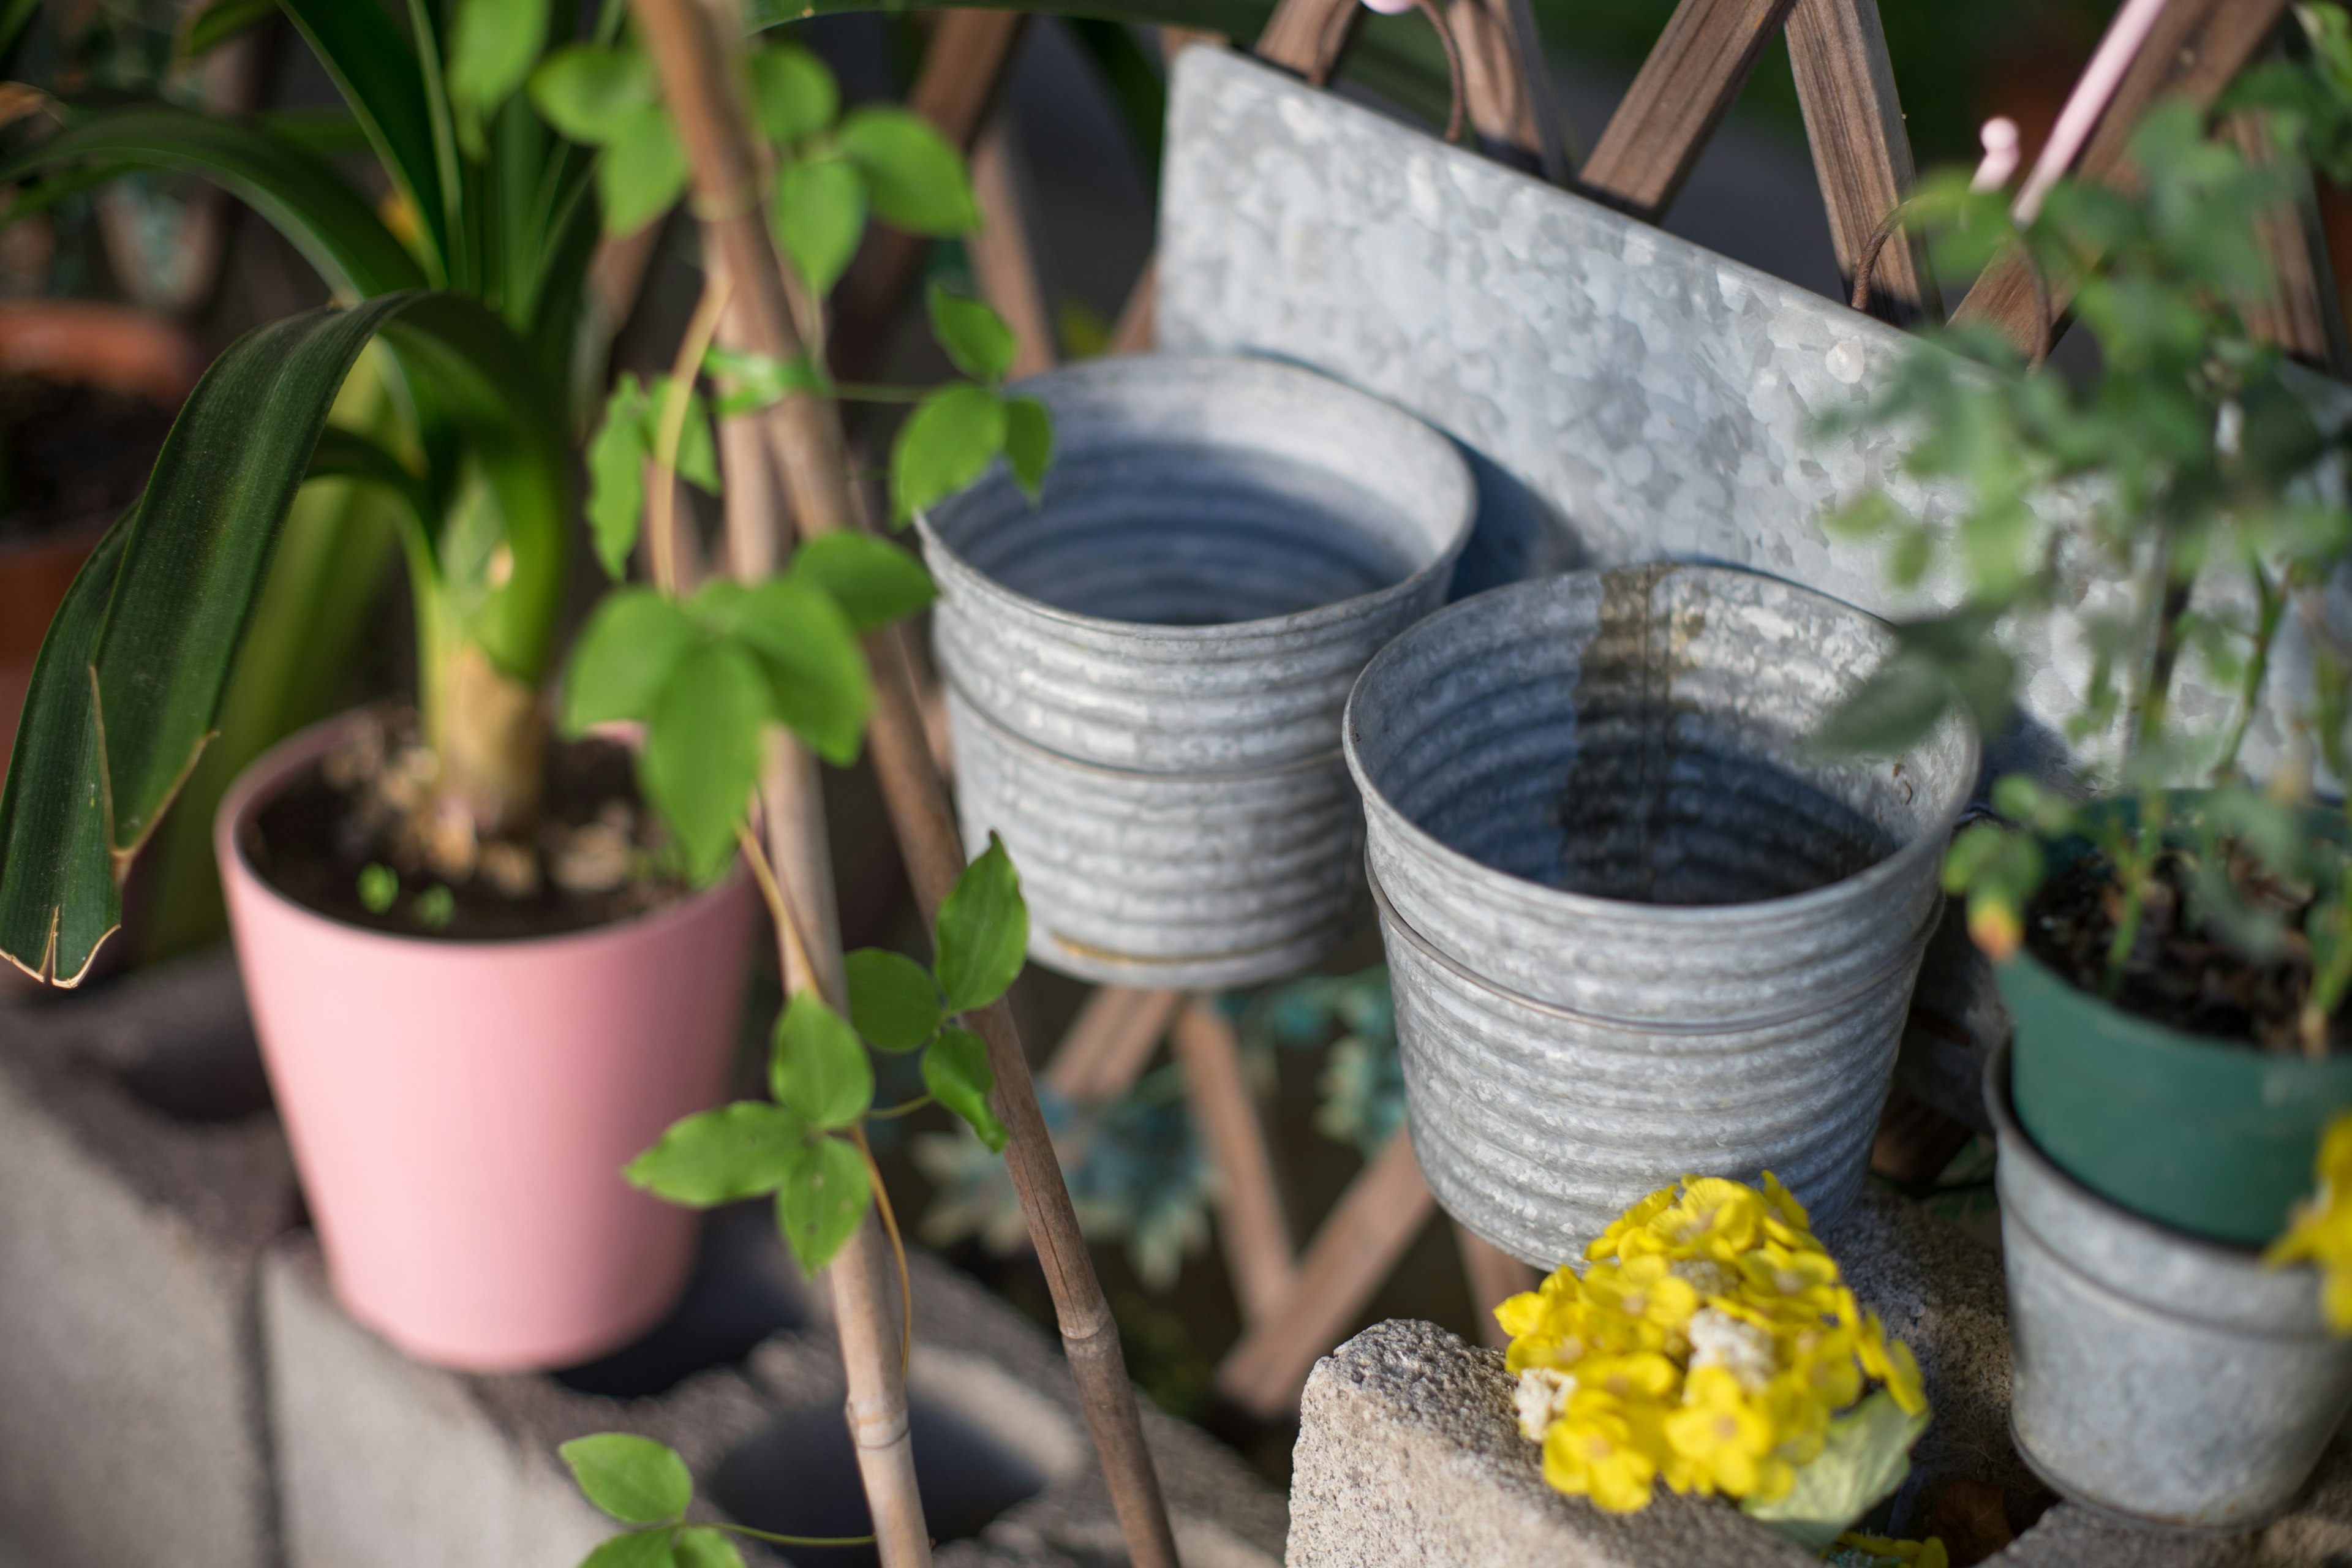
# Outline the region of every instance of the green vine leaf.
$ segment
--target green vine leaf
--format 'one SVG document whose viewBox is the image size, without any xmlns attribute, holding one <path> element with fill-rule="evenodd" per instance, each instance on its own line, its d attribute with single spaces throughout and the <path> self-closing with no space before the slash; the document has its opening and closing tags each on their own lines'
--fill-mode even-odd
<svg viewBox="0 0 2352 1568">
<path fill-rule="evenodd" d="M 659 1527 L 613 1537 L 596 1547 L 582 1563 L 580 1568 L 668 1568 L 675 1561 L 672 1549 L 676 1531 L 669 1527 Z"/>
<path fill-rule="evenodd" d="M 844 957 L 851 1019 L 858 1035 L 878 1049 L 898 1053 L 914 1049 L 928 1040 L 942 1021 L 937 989 L 929 972 L 903 954 L 872 948 L 854 951 Z"/>
<path fill-rule="evenodd" d="M 920 561 L 904 550 L 867 534 L 839 531 L 815 537 L 799 548 L 792 561 L 792 576 L 819 587 L 835 601 L 858 632 L 874 631 L 929 606 L 937 596 L 936 587 Z"/>
<path fill-rule="evenodd" d="M 767 686 L 769 711 L 824 759 L 845 766 L 856 758 L 872 700 L 870 679 L 854 625 L 828 593 L 793 576 L 776 576 L 748 587 L 724 579 L 705 586 L 688 605 L 696 616 L 755 656 Z"/>
<path fill-rule="evenodd" d="M 936 973 L 950 1013 L 961 1013 L 984 1006 L 1002 995 L 1020 972 L 1025 954 L 1030 925 L 1016 871 L 999 837 L 992 831 L 987 850 L 967 867 L 940 908 L 935 929 Z"/>
<path fill-rule="evenodd" d="M 872 1104 L 875 1084 L 872 1065 L 856 1031 L 814 993 L 804 991 L 793 994 L 775 1027 L 771 1066 L 772 1089 L 777 1102 L 818 1129 L 845 1129 L 861 1121 Z"/>
<path fill-rule="evenodd" d="M 821 299 L 828 295 L 856 251 L 866 224 L 867 187 L 856 168 L 837 157 L 787 163 L 778 174 L 773 219 L 779 240 L 814 295 Z"/>
<path fill-rule="evenodd" d="M 832 126 L 839 110 L 838 88 L 832 72 L 811 50 L 793 45 L 782 44 L 751 55 L 750 64 L 755 109 L 763 131 L 772 142 L 787 145 L 818 134 Z"/>
<path fill-rule="evenodd" d="M 812 1276 L 829 1264 L 863 1220 L 872 1196 L 864 1159 L 855 1148 L 837 1138 L 825 1137 L 803 1146 L 777 1199 L 779 1226 L 803 1270 Z"/>
<path fill-rule="evenodd" d="M 612 721 L 643 721 L 648 717 L 662 689 L 677 666 L 701 638 L 701 633 L 682 607 L 649 588 L 629 587 L 613 591 L 601 601 L 578 639 L 564 680 L 561 728 L 566 735 L 577 737 L 593 724 Z"/>
<path fill-rule="evenodd" d="M 1010 1135 L 989 1104 L 995 1082 L 983 1039 L 965 1028 L 951 1026 L 941 1031 L 924 1052 L 920 1067 L 927 1088 L 945 1106 L 967 1121 L 992 1152 L 1003 1152 Z"/>
<path fill-rule="evenodd" d="M 708 405 L 698 388 L 690 388 L 687 395 L 687 408 L 675 462 L 678 477 L 714 498 L 721 494 L 721 482 Z M 660 412 L 667 400 L 673 379 L 666 374 L 659 376 L 647 388 L 642 417 L 644 456 L 650 457 L 655 453 Z"/>
<path fill-rule="evenodd" d="M 681 1517 L 692 1500 L 692 1479 L 683 1459 L 667 1446 L 643 1436 L 606 1432 L 562 1443 L 558 1451 L 589 1500 L 607 1515 L 627 1524 L 663 1524 Z"/>
<path fill-rule="evenodd" d="M 1004 453 L 1014 478 L 1034 506 L 1041 500 L 1042 486 L 1053 462 L 1054 440 L 1051 415 L 1044 404 L 1034 398 L 1019 397 L 1007 400 Z"/>
<path fill-rule="evenodd" d="M 726 869 L 736 854 L 735 826 L 743 816 L 761 763 L 761 725 L 770 713 L 769 683 L 757 660 L 730 639 L 702 644 L 677 661 L 652 707 L 638 771 L 645 791 L 677 838 L 695 880 L 708 884 Z"/>
<path fill-rule="evenodd" d="M 892 519 L 895 526 L 980 478 L 1005 444 L 1007 418 L 1003 399 L 989 387 L 957 383 L 928 394 L 899 429 L 891 456 Z"/>
<path fill-rule="evenodd" d="M 633 233 L 667 210 L 684 191 L 687 174 L 686 157 L 666 111 L 656 104 L 632 111 L 617 125 L 597 161 L 596 177 L 606 234 L 615 236 Z"/>
<path fill-rule="evenodd" d="M 758 353 L 713 347 L 705 357 L 705 369 L 728 384 L 721 391 L 717 405 L 719 414 L 730 416 L 765 408 L 795 392 L 830 397 L 833 388 L 828 379 L 804 356 L 787 363 Z"/>
<path fill-rule="evenodd" d="M 659 104 L 650 61 L 636 52 L 577 44 L 551 53 L 530 76 L 528 95 L 545 121 L 569 139 L 590 145 L 601 145 L 617 137 L 634 114 Z"/>
<path fill-rule="evenodd" d="M 540 54 L 547 34 L 549 0 L 464 0 L 452 27 L 447 89 L 456 116 L 460 144 L 470 157 L 487 156 L 481 125 L 524 83 Z"/>
<path fill-rule="evenodd" d="M 719 1530 L 706 1526 L 693 1526 L 679 1531 L 674 1548 L 673 1561 L 677 1568 L 744 1568 L 744 1558 L 732 1539 Z"/>
<path fill-rule="evenodd" d="M 636 375 L 623 372 L 608 395 L 602 421 L 587 445 L 586 460 L 590 479 L 587 516 L 597 559 L 608 576 L 618 582 L 625 575 L 628 559 L 637 541 L 646 502 L 644 464 L 649 449 L 647 432 L 648 398 Z"/>
<path fill-rule="evenodd" d="M 911 234 L 944 237 L 969 234 L 979 227 L 979 216 L 961 155 L 926 119 L 900 108 L 867 107 L 852 111 L 842 122 L 836 144 L 866 177 L 873 210 L 883 222 Z"/>
<path fill-rule="evenodd" d="M 996 311 L 983 301 L 954 294 L 935 280 L 929 287 L 927 297 L 928 314 L 935 338 L 954 366 L 977 381 L 992 384 L 1001 381 L 1011 368 L 1018 347 L 1013 333 Z"/>
<path fill-rule="evenodd" d="M 782 1184 L 795 1154 L 811 1134 L 807 1122 L 783 1105 L 745 1100 L 683 1119 L 667 1129 L 659 1140 L 624 1170 L 629 1183 L 669 1202 L 699 1208 L 765 1195 Z"/>
</svg>

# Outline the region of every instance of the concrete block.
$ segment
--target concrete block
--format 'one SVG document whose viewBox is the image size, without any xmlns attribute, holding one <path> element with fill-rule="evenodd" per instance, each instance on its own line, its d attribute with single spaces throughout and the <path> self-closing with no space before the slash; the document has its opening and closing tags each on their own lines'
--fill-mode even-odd
<svg viewBox="0 0 2352 1568">
<path fill-rule="evenodd" d="M 254 1280 L 262 1249 L 295 1221 L 299 1206 L 291 1164 L 268 1102 L 234 967 L 225 956 L 136 974 L 92 992 L 0 1011 L 0 1531 L 28 1563 L 54 1568 L 266 1568 L 277 1561 L 269 1459 L 261 1408 Z"/>
<path fill-rule="evenodd" d="M 569 1437 L 603 1430 L 635 1431 L 677 1447 L 693 1469 L 703 1515 L 795 1535 L 856 1534 L 866 1525 L 842 1412 L 843 1383 L 824 1292 L 798 1280 L 761 1205 L 712 1215 L 696 1279 L 679 1310 L 644 1342 L 593 1365 L 547 1376 L 473 1377 L 417 1365 L 354 1323 L 333 1303 L 315 1245 L 306 1235 L 280 1243 L 263 1270 L 270 1392 L 289 1567 L 570 1568 L 614 1529 L 578 1496 L 555 1451 Z M 919 1473 L 943 1568 L 1106 1568 L 1125 1555 L 1062 1358 L 1046 1335 L 959 1272 L 919 1252 L 910 1257 L 917 1323 L 908 1382 Z M 1150 1412 L 1147 1429 L 1179 1519 L 1180 1543 L 1190 1568 L 1273 1568 L 1286 1522 L 1281 1499 L 1205 1435 Z M 871 1563 L 870 1550 L 790 1552 L 801 1568 Z M 753 1563 L 787 1560 L 746 1542 Z"/>
<path fill-rule="evenodd" d="M 1424 1322 L 1392 1321 L 1367 1330 L 1318 1363 L 1307 1386 L 1294 1472 L 1287 1568 L 1798 1568 L 1811 1557 L 1741 1516 L 1729 1502 L 1660 1494 L 1648 1510 L 1621 1519 L 1551 1491 L 1542 1481 L 1538 1449 L 1518 1435 L 1502 1356 Z M 2038 1489 L 2007 1442 L 2008 1332 L 1998 1258 L 1902 1199 L 1874 1191 L 1828 1237 L 1855 1289 L 1919 1354 L 1937 1418 L 1914 1452 L 1914 1476 L 1897 1494 L 1892 1529 L 1910 1537 L 1930 1532 L 1929 1502 L 1939 1482 L 1961 1477 L 2024 1498 Z M 2146 1531 L 2060 1502 L 1988 1561 L 1989 1568 L 2332 1568 L 2352 1559 L 2352 1446 L 2339 1439 L 2310 1491 L 2285 1518 L 2252 1535 L 2190 1538 Z"/>
</svg>

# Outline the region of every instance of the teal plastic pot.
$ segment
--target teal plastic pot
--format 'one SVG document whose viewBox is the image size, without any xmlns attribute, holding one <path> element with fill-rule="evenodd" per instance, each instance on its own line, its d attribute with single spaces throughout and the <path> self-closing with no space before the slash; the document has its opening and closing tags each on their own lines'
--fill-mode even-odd
<svg viewBox="0 0 2352 1568">
<path fill-rule="evenodd" d="M 2128 1211 L 2193 1235 L 2248 1247 L 2264 1246 L 2285 1228 L 2294 1202 L 2310 1194 L 2318 1144 L 2327 1122 L 2352 1107 L 2352 1057 L 2315 1060 L 2188 1034 L 2134 1016 L 2071 984 L 2022 950 L 1994 972 L 2014 1026 L 2013 1103 L 2019 1121 L 2044 1155 L 2084 1185 Z M 2193 795 L 2176 800 L 2193 810 Z"/>
</svg>

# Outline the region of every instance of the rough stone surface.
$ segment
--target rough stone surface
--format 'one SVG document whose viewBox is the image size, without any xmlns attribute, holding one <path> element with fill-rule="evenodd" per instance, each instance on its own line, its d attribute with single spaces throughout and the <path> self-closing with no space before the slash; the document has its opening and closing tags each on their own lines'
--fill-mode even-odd
<svg viewBox="0 0 2352 1568">
<path fill-rule="evenodd" d="M 0 1533 L 31 1561 L 64 1568 L 264 1568 L 277 1560 L 269 1457 L 261 1411 L 254 1277 L 262 1248 L 294 1222 L 298 1203 L 291 1166 L 273 1115 L 257 1100 L 217 1092 L 244 1079 L 262 1094 L 235 969 L 224 957 L 147 972 L 93 991 L 0 1011 Z M 169 1114 L 156 1101 L 210 1119 Z"/>
<path fill-rule="evenodd" d="M 1518 1436 L 1501 1356 L 1423 1322 L 1392 1321 L 1367 1330 L 1318 1363 L 1307 1387 L 1294 1475 L 1287 1568 L 1675 1568 L 1805 1563 L 1812 1559 L 1720 1502 L 1660 1494 L 1649 1510 L 1621 1520 L 1549 1490 L 1541 1479 L 1538 1448 Z M 1855 1289 L 1919 1355 L 1937 1418 L 1914 1452 L 1915 1476 L 1897 1495 L 1892 1530 L 1915 1538 L 1931 1531 L 1923 1500 L 1942 1479 L 1963 1477 L 2023 1496 L 2037 1489 L 2006 1439 L 2009 1338 L 1999 1262 L 1990 1251 L 1902 1199 L 1875 1191 L 1826 1237 Z M 2352 1558 L 2352 1446 L 2340 1437 L 2309 1491 L 2286 1516 L 2261 1531 L 2232 1537 L 2186 1537 L 2148 1532 L 2060 1502 L 1987 1562 L 1989 1568 L 2339 1568 Z"/>
</svg>

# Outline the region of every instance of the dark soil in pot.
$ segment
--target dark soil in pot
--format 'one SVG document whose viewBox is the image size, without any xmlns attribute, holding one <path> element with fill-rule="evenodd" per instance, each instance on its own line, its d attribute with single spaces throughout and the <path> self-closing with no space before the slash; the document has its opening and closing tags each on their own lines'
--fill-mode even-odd
<svg viewBox="0 0 2352 1568">
<path fill-rule="evenodd" d="M 0 374 L 0 547 L 82 530 L 100 531 L 138 498 L 173 417 L 173 411 L 143 396 L 26 374 Z"/>
<path fill-rule="evenodd" d="M 242 848 L 261 878 L 290 899 L 332 919 L 399 935 L 465 941 L 512 940 L 576 931 L 641 915 L 677 901 L 692 890 L 675 867 L 666 834 L 637 795 L 631 751 L 616 742 L 593 738 L 549 745 L 546 795 L 537 821 L 525 835 L 476 841 L 468 826 L 435 818 L 428 810 L 433 754 L 416 744 L 413 712 L 383 711 L 255 814 L 243 829 Z"/>
<path fill-rule="evenodd" d="M 2107 858 L 2095 852 L 2080 856 L 2052 876 L 2028 908 L 2024 941 L 2032 955 L 2080 991 L 2106 998 L 2125 1013 L 2212 1041 L 2277 1052 L 2303 1053 L 2299 1016 L 2313 977 L 2309 949 L 2299 931 L 2312 903 L 2306 892 L 2249 882 L 2239 868 L 2240 890 L 2273 910 L 2291 933 L 2270 961 L 2254 962 L 2209 931 L 2195 917 L 2189 861 L 2178 852 L 2161 857 L 2119 984 L 2110 996 L 2106 988 L 2107 957 L 2124 906 L 2123 894 Z M 2337 1055 L 2352 1046 L 2352 1009 L 2340 1009 L 2328 1022 L 2326 1049 Z"/>
</svg>

